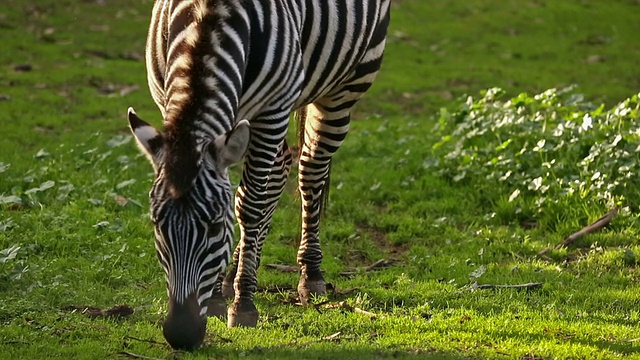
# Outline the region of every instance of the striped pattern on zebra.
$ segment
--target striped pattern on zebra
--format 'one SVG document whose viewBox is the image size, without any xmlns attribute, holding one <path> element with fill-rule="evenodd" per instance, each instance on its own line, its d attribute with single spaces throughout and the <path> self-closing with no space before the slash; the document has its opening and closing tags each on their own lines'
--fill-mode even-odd
<svg viewBox="0 0 640 360">
<path fill-rule="evenodd" d="M 302 201 L 302 220 L 301 239 L 297 257 L 301 272 L 298 289 L 301 299 L 327 291 L 320 267 L 322 259 L 319 238 L 321 202 L 327 193 L 331 158 L 341 145 L 349 128 L 351 109 L 370 87 L 381 65 L 389 18 L 390 0 L 157 0 L 154 5 L 147 39 L 146 60 L 149 89 L 163 116 L 163 130 L 159 131 L 139 118 L 131 107 L 128 113 L 130 127 L 139 146 L 155 168 L 155 179 L 150 194 L 150 212 L 155 232 L 157 254 L 165 273 L 168 296 L 168 313 L 162 328 L 165 338 L 173 348 L 192 349 L 200 346 L 204 338 L 207 316 L 227 317 L 228 326 L 255 326 L 259 315 L 252 299 L 257 287 L 256 274 L 265 237 L 292 164 L 292 156 L 285 139 L 291 113 L 297 110 L 301 115 L 301 136 L 298 180 Z M 229 166 L 244 161 L 243 174 L 232 205 L 232 189 L 228 173 Z M 232 255 L 234 209 L 240 232 L 240 241 Z M 234 298 L 226 310 L 225 296 Z M 232 263 L 232 268 L 225 277 L 224 270 Z"/>
</svg>

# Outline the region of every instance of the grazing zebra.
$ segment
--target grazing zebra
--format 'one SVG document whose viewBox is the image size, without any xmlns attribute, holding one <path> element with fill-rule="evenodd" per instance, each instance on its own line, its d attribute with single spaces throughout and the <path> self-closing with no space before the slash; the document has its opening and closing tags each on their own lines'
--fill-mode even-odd
<svg viewBox="0 0 640 360">
<path fill-rule="evenodd" d="M 203 342 L 207 316 L 227 316 L 228 326 L 255 326 L 259 315 L 252 299 L 257 287 L 256 273 L 269 224 L 287 179 L 292 162 L 291 152 L 285 140 L 290 114 L 297 110 L 300 115 L 300 153 L 298 179 L 302 202 L 302 235 L 297 257 L 301 272 L 298 290 L 302 300 L 327 290 L 320 268 L 322 257 L 318 235 L 322 202 L 327 193 L 331 158 L 343 142 L 349 127 L 351 109 L 370 87 L 381 65 L 389 18 L 390 0 L 157 0 L 153 8 L 146 50 L 148 82 L 152 96 L 163 116 L 164 129 L 160 132 L 139 118 L 131 107 L 128 112 L 130 126 L 137 143 L 154 167 L 155 179 L 150 192 L 150 213 L 155 232 L 157 255 L 165 272 L 168 295 L 168 313 L 162 329 L 165 338 L 173 348 L 194 349 Z M 235 196 L 235 213 L 240 229 L 240 241 L 232 254 L 234 210 L 231 203 L 233 195 L 228 173 L 229 165 L 245 160 L 241 181 Z M 232 257 L 234 266 L 225 278 L 224 272 Z M 227 312 L 225 296 L 234 298 Z"/>
</svg>

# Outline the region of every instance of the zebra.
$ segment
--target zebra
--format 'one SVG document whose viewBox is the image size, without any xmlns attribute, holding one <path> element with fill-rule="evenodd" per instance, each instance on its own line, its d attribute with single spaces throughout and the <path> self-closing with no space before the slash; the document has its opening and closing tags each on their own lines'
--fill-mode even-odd
<svg viewBox="0 0 640 360">
<path fill-rule="evenodd" d="M 147 80 L 152 97 L 163 117 L 163 129 L 159 131 L 139 117 L 132 107 L 128 111 L 129 125 L 138 146 L 154 167 L 155 179 L 150 191 L 150 217 L 154 227 L 156 252 L 165 274 L 168 297 L 168 310 L 163 325 L 163 335 L 172 348 L 192 350 L 202 345 L 208 316 L 226 317 L 228 327 L 257 325 L 258 313 L 253 300 L 257 287 L 256 273 L 270 222 L 293 163 L 292 152 L 285 139 L 291 114 L 299 114 L 299 134 L 298 186 L 301 196 L 302 229 L 297 259 L 300 269 L 298 292 L 303 302 L 313 295 L 327 292 L 321 268 L 322 254 L 319 241 L 320 214 L 328 192 L 331 158 L 343 142 L 349 128 L 351 110 L 372 84 L 381 66 L 390 16 L 390 0 L 155 0 L 146 45 Z M 234 199 L 228 168 L 242 161 L 244 166 Z M 240 231 L 239 243 L 233 251 L 233 232 L 236 220 Z M 227 310 L 226 298 L 234 298 Z"/>
</svg>

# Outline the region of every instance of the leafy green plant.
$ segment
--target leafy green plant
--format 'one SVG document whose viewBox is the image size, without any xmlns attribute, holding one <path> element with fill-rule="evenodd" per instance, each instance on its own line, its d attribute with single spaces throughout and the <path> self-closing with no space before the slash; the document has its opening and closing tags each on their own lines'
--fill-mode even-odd
<svg viewBox="0 0 640 360">
<path fill-rule="evenodd" d="M 523 94 L 504 100 L 505 92 L 497 87 L 482 92 L 481 98 L 468 97 L 452 112 L 442 110 L 437 129 L 442 139 L 433 146 L 433 157 L 429 157 L 424 164 L 426 168 L 433 169 L 453 182 L 473 184 L 492 206 L 492 210 L 504 215 L 511 213 L 521 218 L 534 217 L 552 226 L 561 209 L 567 210 L 564 217 L 583 218 L 591 213 L 590 209 L 598 209 L 620 205 L 635 205 L 628 202 L 637 199 L 640 180 L 640 117 L 638 95 L 634 95 L 609 110 L 605 110 L 604 105 L 596 107 L 570 88 L 561 90 L 551 89 L 534 96 Z"/>
<path fill-rule="evenodd" d="M 19 245 L 15 244 L 10 247 L 0 250 L 0 288 L 2 288 L 2 282 L 19 280 L 22 276 L 22 275 L 28 271 L 29 267 L 23 260 L 15 260 L 21 248 Z"/>
</svg>

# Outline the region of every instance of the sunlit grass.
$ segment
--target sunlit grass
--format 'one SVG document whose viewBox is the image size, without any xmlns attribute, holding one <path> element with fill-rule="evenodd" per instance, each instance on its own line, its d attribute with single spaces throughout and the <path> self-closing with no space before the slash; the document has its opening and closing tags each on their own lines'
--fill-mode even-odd
<svg viewBox="0 0 640 360">
<path fill-rule="evenodd" d="M 483 89 L 499 85 L 511 96 L 577 82 L 589 101 L 610 106 L 638 92 L 637 4 L 621 1 L 606 4 L 571 1 L 545 4 L 510 1 L 448 2 L 394 1 L 392 30 L 384 70 L 368 98 L 360 106 L 344 147 L 338 152 L 333 169 L 331 201 L 322 229 L 325 277 L 337 290 L 315 300 L 328 305 L 303 307 L 295 304 L 296 274 L 261 268 L 258 275 L 262 291 L 255 298 L 262 317 L 256 329 L 227 329 L 223 322 L 210 318 L 205 347 L 191 354 L 173 353 L 163 340 L 160 327 L 166 310 L 164 280 L 155 253 L 147 199 L 153 170 L 131 142 L 124 117 L 127 106 L 135 106 L 142 116 L 160 125 L 159 115 L 147 91 L 142 55 L 150 5 L 148 1 L 39 1 L 37 5 L 11 0 L 0 11 L 4 50 L 0 58 L 0 122 L 3 130 L 0 139 L 0 358 L 113 358 L 126 352 L 147 357 L 196 359 L 219 358 L 364 359 L 426 357 L 435 359 L 490 358 L 533 359 L 569 358 L 608 359 L 622 357 L 639 358 L 640 276 L 636 269 L 640 248 L 635 220 L 636 198 L 627 196 L 631 211 L 614 220 L 610 228 L 581 239 L 568 248 L 551 251 L 541 258 L 537 253 L 602 215 L 603 210 L 569 199 L 550 210 L 554 225 L 526 230 L 508 193 L 478 180 L 455 182 L 433 170 L 434 144 L 441 140 L 436 109 L 446 105 L 452 115 L 460 106 L 454 99 L 465 93 L 476 96 Z M 299 203 L 292 180 L 283 197 L 264 251 L 263 264 L 294 264 L 299 232 Z M 136 311 L 126 318 L 91 318 L 62 308 L 69 305 L 108 308 L 118 304 L 128 304 Z M 360 269 L 384 258 L 393 265 L 383 270 L 342 277 L 341 272 Z M 474 284 L 543 284 L 532 289 L 475 289 Z M 333 306 L 340 301 L 368 312 L 373 316 Z M 32 64 L 32 71 L 15 71 L 20 64 Z"/>
</svg>

